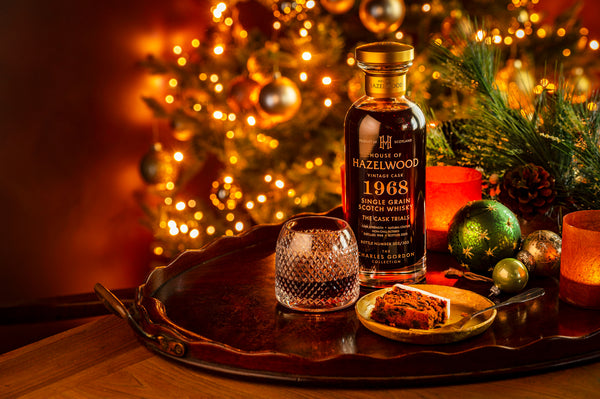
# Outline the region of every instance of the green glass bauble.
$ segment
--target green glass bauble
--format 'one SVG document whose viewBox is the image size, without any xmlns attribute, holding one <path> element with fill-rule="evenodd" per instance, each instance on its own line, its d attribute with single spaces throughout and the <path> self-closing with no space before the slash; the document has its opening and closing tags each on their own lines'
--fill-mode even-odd
<svg viewBox="0 0 600 399">
<path fill-rule="evenodd" d="M 499 260 L 509 257 L 513 257 L 519 247 L 521 236 L 521 231 L 517 216 L 508 208 L 495 200 L 477 200 L 469 203 L 461 208 L 454 216 L 450 224 L 448 235 L 449 251 L 463 267 L 475 273 L 482 274 L 489 274 Z"/>
<path fill-rule="evenodd" d="M 522 262 L 514 258 L 506 258 L 499 261 L 495 266 L 493 270 L 492 277 L 495 287 L 501 291 L 507 293 L 516 293 L 522 290 L 527 285 L 529 277 L 529 274 L 527 269 Z"/>
</svg>

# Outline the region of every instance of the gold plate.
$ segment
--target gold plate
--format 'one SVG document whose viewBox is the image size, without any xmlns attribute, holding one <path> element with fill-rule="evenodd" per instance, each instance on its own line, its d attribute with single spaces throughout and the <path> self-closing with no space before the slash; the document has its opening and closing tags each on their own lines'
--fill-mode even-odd
<svg viewBox="0 0 600 399">
<path fill-rule="evenodd" d="M 356 302 L 355 309 L 359 319 L 364 326 L 373 332 L 393 340 L 417 344 L 430 345 L 450 343 L 462 340 L 482 333 L 492 324 L 498 311 L 493 309 L 470 320 L 459 331 L 450 325 L 460 320 L 463 316 L 494 305 L 492 301 L 474 292 L 449 286 L 420 284 L 416 288 L 450 299 L 450 318 L 443 326 L 427 330 L 421 329 L 404 329 L 392 327 L 375 321 L 370 318 L 371 310 L 375 303 L 376 298 L 386 293 L 391 287 L 378 290 L 365 295 Z"/>
</svg>

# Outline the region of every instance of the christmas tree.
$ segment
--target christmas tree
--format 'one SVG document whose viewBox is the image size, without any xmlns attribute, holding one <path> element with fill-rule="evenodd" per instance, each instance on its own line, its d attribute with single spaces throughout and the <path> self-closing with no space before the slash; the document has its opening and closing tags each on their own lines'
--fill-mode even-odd
<svg viewBox="0 0 600 399">
<path fill-rule="evenodd" d="M 455 78 L 452 85 L 441 84 L 446 80 L 443 58 L 432 43 L 451 51 L 465 46 L 463 38 L 492 47 L 497 68 L 489 71 L 495 86 L 510 99 L 510 109 L 517 110 L 528 96 L 537 96 L 558 85 L 557 69 L 560 64 L 564 77 L 576 82 L 569 102 L 589 104 L 599 45 L 578 22 L 576 10 L 550 25 L 544 23 L 543 15 L 536 11 L 537 1 L 468 1 L 352 0 L 240 1 L 232 0 L 212 4 L 210 27 L 189 43 L 175 43 L 170 57 L 149 56 L 143 63 L 150 73 L 164 75 L 168 93 L 162 98 L 143 98 L 157 118 L 169 120 L 170 132 L 155 132 L 154 143 L 141 162 L 141 173 L 149 187 L 144 202 L 156 239 L 155 254 L 170 257 L 187 248 L 199 248 L 216 237 L 241 233 L 256 224 L 279 222 L 301 212 L 324 212 L 341 204 L 340 170 L 343 158 L 343 120 L 349 105 L 363 94 L 362 77 L 355 66 L 354 49 L 360 43 L 390 40 L 414 45 L 417 56 L 409 73 L 408 96 L 429 112 L 428 163 L 466 164 L 482 168 L 486 177 L 519 166 L 516 161 L 493 165 L 473 161 L 473 148 L 464 144 L 482 132 L 463 128 L 472 117 L 472 110 L 484 103 L 468 94 L 470 82 Z M 184 150 L 174 153 L 163 144 L 165 134 L 176 140 Z M 482 138 L 479 145 L 491 145 Z M 570 113 L 576 119 L 582 115 Z"/>
</svg>

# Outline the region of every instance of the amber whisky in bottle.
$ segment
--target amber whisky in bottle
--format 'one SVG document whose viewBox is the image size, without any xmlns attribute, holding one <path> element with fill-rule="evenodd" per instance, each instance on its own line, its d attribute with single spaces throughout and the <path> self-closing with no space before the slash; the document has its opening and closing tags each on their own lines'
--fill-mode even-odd
<svg viewBox="0 0 600 399">
<path fill-rule="evenodd" d="M 357 237 L 360 259 L 360 277 L 361 285 L 372 288 L 386 287 L 398 283 L 411 284 L 424 280 L 426 269 L 425 183 L 426 161 L 425 147 L 426 131 L 424 114 L 418 106 L 405 97 L 406 87 L 406 75 L 414 57 L 414 50 L 412 46 L 394 42 L 380 42 L 359 46 L 356 50 L 356 62 L 365 74 L 365 95 L 354 103 L 348 111 L 344 122 L 345 138 L 344 215 Z"/>
</svg>

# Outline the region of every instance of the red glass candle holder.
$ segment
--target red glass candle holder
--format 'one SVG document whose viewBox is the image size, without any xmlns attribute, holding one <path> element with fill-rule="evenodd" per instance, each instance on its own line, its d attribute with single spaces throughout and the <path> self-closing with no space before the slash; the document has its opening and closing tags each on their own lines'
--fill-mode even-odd
<svg viewBox="0 0 600 399">
<path fill-rule="evenodd" d="M 600 210 L 587 210 L 570 213 L 563 217 L 563 229 L 560 274 L 560 298 L 566 302 L 581 307 L 593 309 L 600 309 Z"/>
<path fill-rule="evenodd" d="M 471 201 L 482 199 L 481 173 L 475 169 L 455 166 L 429 166 L 426 171 L 426 212 L 427 234 L 427 250 L 447 252 L 448 243 L 447 236 L 450 223 L 456 212 L 463 206 Z"/>
</svg>

